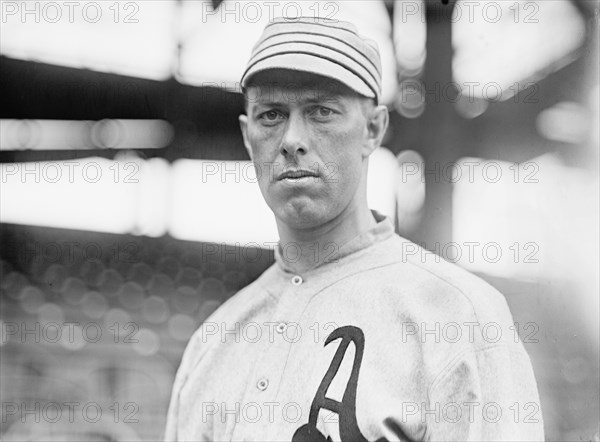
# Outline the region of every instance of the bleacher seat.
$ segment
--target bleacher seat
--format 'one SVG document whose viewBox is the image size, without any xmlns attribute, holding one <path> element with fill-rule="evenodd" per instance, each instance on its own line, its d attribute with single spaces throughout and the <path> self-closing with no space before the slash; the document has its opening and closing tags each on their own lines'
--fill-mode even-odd
<svg viewBox="0 0 600 442">
<path fill-rule="evenodd" d="M 62 440 L 156 440 L 160 438 L 174 376 L 184 349 L 191 335 L 226 299 L 257 276 L 269 263 L 261 260 L 248 267 L 237 259 L 223 261 L 220 253 L 214 253 L 215 248 L 166 238 L 147 238 L 60 231 L 50 234 L 38 233 L 34 242 L 26 235 L 14 235 L 15 247 L 27 243 L 29 248 L 45 248 L 44 244 L 95 243 L 105 254 L 93 260 L 78 249 L 74 255 L 64 254 L 58 258 L 35 254 L 27 262 L 15 264 L 3 255 L 0 259 L 0 293 L 3 303 L 2 315 L 32 330 L 55 323 L 75 322 L 72 337 L 64 327 L 61 339 L 40 340 L 30 333 L 22 343 L 19 335 L 12 336 L 0 347 L 2 376 L 0 392 L 24 401 L 35 400 L 41 403 L 49 397 L 65 401 L 106 401 L 104 412 L 117 401 L 127 400 L 139 404 L 138 423 L 126 425 L 120 422 L 115 429 L 111 424 L 91 426 L 84 422 L 49 427 L 13 419 L 3 423 L 0 438 L 8 440 L 21 437 L 27 440 L 53 439 Z M 102 334 L 99 340 L 88 339 L 99 329 Z M 91 324 L 89 335 L 83 336 L 82 328 Z M 87 238 L 84 243 L 79 235 Z"/>
<path fill-rule="evenodd" d="M 187 251 L 182 254 L 181 258 L 181 262 L 183 266 L 190 267 L 198 270 L 202 270 L 204 262 L 202 255 L 198 252 L 192 251 Z"/>
<path fill-rule="evenodd" d="M 171 298 L 171 303 L 176 311 L 182 313 L 186 313 L 192 315 L 196 313 L 200 305 L 201 301 L 200 296 L 197 290 L 188 286 L 180 287 L 176 290 Z"/>
<path fill-rule="evenodd" d="M 168 323 L 168 330 L 169 334 L 173 339 L 184 342 L 187 342 L 191 336 L 195 331 L 198 328 L 199 322 L 192 317 L 186 314 L 178 313 L 169 318 Z"/>
<path fill-rule="evenodd" d="M 203 265 L 203 273 L 208 276 L 216 278 L 220 278 L 225 271 L 225 265 L 223 262 L 214 260 L 214 258 L 210 259 L 212 260 L 207 260 Z"/>
<path fill-rule="evenodd" d="M 194 268 L 190 267 L 185 267 L 180 270 L 175 279 L 175 281 L 178 286 L 197 287 L 200 283 L 202 279 L 202 273 L 198 270 Z"/>
<path fill-rule="evenodd" d="M 0 286 L 10 297 L 17 300 L 20 296 L 24 287 L 28 286 L 29 282 L 25 276 L 19 272 L 15 271 L 11 271 L 0 280 Z"/>
<path fill-rule="evenodd" d="M 149 282 L 155 272 L 147 263 L 140 262 L 133 264 L 130 268 L 127 276 L 127 280 L 138 283 L 139 285 L 144 286 Z"/>
<path fill-rule="evenodd" d="M 108 309 L 108 303 L 105 297 L 101 293 L 94 291 L 88 291 L 83 297 L 81 304 L 81 310 L 83 314 L 90 318 L 95 319 L 100 319 L 105 314 Z"/>
<path fill-rule="evenodd" d="M 142 304 L 142 314 L 143 318 L 152 324 L 159 324 L 164 322 L 168 319 L 170 312 L 167 302 L 164 298 L 154 295 L 152 295 L 144 300 Z"/>
<path fill-rule="evenodd" d="M 201 323 L 202 322 L 206 321 L 209 317 L 221 304 L 222 303 L 216 300 L 208 300 L 204 302 L 203 301 L 198 317 Z"/>
<path fill-rule="evenodd" d="M 203 299 L 218 299 L 222 301 L 226 296 L 227 291 L 222 281 L 214 277 L 207 277 L 202 281 L 198 287 L 198 291 Z"/>
<path fill-rule="evenodd" d="M 78 305 L 82 302 L 83 297 L 87 290 L 87 286 L 82 280 L 77 277 L 70 276 L 65 279 L 60 290 L 62 296 L 67 303 L 73 305 Z"/>
<path fill-rule="evenodd" d="M 36 287 L 35 286 L 27 285 L 21 291 L 19 295 L 20 305 L 23 311 L 31 315 L 36 314 L 40 307 L 44 304 L 46 297 L 43 291 Z"/>
<path fill-rule="evenodd" d="M 81 266 L 79 272 L 80 276 L 85 283 L 90 287 L 97 288 L 102 274 L 105 268 L 102 262 L 98 260 L 95 259 L 91 260 L 86 260 Z"/>
<path fill-rule="evenodd" d="M 129 310 L 137 310 L 140 308 L 145 297 L 145 291 L 143 287 L 135 281 L 130 281 L 123 284 L 119 289 L 116 297 L 121 305 L 125 308 Z"/>
<path fill-rule="evenodd" d="M 64 282 L 69 275 L 68 270 L 64 265 L 58 263 L 54 263 L 49 266 L 44 273 L 41 283 L 44 288 L 48 288 L 55 292 L 59 292 Z"/>
<path fill-rule="evenodd" d="M 98 279 L 98 291 L 103 294 L 107 296 L 112 297 L 116 295 L 124 280 L 122 276 L 114 269 L 104 269 Z"/>
<path fill-rule="evenodd" d="M 157 271 L 161 273 L 166 275 L 172 279 L 176 278 L 180 270 L 180 266 L 179 261 L 175 258 L 171 256 L 167 256 L 160 259 L 155 267 Z"/>
<path fill-rule="evenodd" d="M 170 277 L 162 273 L 158 273 L 153 275 L 146 286 L 147 293 L 154 296 L 163 297 L 169 297 L 173 293 L 175 289 L 175 285 Z"/>
<path fill-rule="evenodd" d="M 235 271 L 229 271 L 224 274 L 222 278 L 226 289 L 229 292 L 235 292 L 247 285 L 247 279 L 246 275 L 242 272 L 233 270 Z"/>
<path fill-rule="evenodd" d="M 9 262 L 5 260 L 0 258 L 0 281 L 5 279 L 4 278 L 13 270 L 13 267 Z"/>
</svg>

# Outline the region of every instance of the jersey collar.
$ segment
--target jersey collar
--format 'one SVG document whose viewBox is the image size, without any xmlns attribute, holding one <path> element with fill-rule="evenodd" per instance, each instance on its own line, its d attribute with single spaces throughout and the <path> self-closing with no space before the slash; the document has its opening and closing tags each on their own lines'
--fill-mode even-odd
<svg viewBox="0 0 600 442">
<path fill-rule="evenodd" d="M 358 235 L 351 240 L 341 246 L 324 261 L 318 263 L 305 273 L 309 273 L 317 269 L 321 270 L 322 267 L 337 264 L 344 258 L 366 249 L 379 242 L 389 238 L 394 234 L 394 228 L 389 218 L 371 209 L 371 211 L 377 223 L 374 227 Z M 276 264 L 279 269 L 286 273 L 293 274 L 294 272 L 283 259 L 279 242 L 274 252 Z"/>
</svg>

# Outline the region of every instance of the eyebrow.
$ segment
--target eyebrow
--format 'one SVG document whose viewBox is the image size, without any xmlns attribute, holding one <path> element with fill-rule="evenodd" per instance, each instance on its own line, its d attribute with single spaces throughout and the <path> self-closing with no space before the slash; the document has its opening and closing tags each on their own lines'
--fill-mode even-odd
<svg viewBox="0 0 600 442">
<path fill-rule="evenodd" d="M 298 100 L 294 100 L 291 102 L 298 102 L 302 104 L 321 104 L 334 102 L 337 103 L 341 103 L 341 95 L 337 94 L 332 94 L 322 97 L 310 97 L 302 98 Z M 284 106 L 288 105 L 291 101 L 275 100 L 267 99 L 263 100 L 259 98 L 248 102 L 256 105 L 267 106 Z"/>
</svg>

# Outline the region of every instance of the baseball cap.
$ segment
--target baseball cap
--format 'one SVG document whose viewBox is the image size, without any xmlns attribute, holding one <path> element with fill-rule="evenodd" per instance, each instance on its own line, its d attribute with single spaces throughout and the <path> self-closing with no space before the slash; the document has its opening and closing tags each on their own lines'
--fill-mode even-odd
<svg viewBox="0 0 600 442">
<path fill-rule="evenodd" d="M 353 23 L 316 17 L 296 17 L 292 18 L 278 17 L 268 24 L 254 47 L 248 64 L 241 81 L 242 88 L 247 87 L 252 77 L 257 73 L 272 69 L 284 69 L 307 72 L 336 80 L 363 96 L 374 99 L 378 102 L 381 95 L 381 63 L 379 51 L 376 43 L 361 36 Z"/>
</svg>

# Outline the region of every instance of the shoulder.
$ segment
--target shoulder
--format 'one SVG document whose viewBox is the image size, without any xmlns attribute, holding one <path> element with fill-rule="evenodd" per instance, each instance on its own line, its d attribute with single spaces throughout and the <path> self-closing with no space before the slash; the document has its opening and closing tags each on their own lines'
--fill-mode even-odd
<svg viewBox="0 0 600 442">
<path fill-rule="evenodd" d="M 449 378 L 461 378 L 455 373 L 483 371 L 476 376 L 488 376 L 484 382 L 494 383 L 493 376 L 520 376 L 529 380 L 533 379 L 530 360 L 518 336 L 509 307 L 504 296 L 496 289 L 481 278 L 397 235 L 390 239 L 385 251 L 397 257 L 385 270 L 386 277 L 381 275 L 374 279 L 385 280 L 387 290 L 394 295 L 384 298 L 394 300 L 396 315 L 401 324 L 400 333 L 404 342 L 412 341 L 419 348 L 424 360 L 429 362 L 433 377 L 433 386 L 438 385 Z"/>
<path fill-rule="evenodd" d="M 435 327 L 455 327 L 457 323 L 463 331 L 471 327 L 485 328 L 490 332 L 494 329 L 502 329 L 505 338 L 511 336 L 509 332 L 513 322 L 505 297 L 497 290 L 481 278 L 402 237 L 396 235 L 383 242 L 380 251 L 387 256 L 387 265 L 372 270 L 372 278 L 381 289 L 391 295 L 385 297 L 386 301 L 395 300 L 401 309 L 399 313 L 404 319 L 410 318 L 412 322 L 423 323 Z"/>
</svg>

